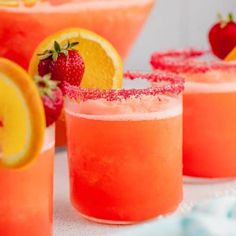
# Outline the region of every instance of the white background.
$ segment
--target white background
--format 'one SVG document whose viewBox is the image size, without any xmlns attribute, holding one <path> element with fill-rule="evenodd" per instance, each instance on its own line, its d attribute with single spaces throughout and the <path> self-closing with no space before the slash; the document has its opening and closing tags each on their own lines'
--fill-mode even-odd
<svg viewBox="0 0 236 236">
<path fill-rule="evenodd" d="M 149 69 L 148 63 L 151 52 L 158 50 L 162 50 L 176 48 L 176 47 L 183 48 L 187 46 L 194 46 L 200 48 L 208 48 L 207 33 L 209 28 L 216 20 L 216 15 L 218 11 L 225 15 L 231 10 L 234 14 L 236 20 L 236 0 L 157 0 L 154 8 L 139 38 L 131 51 L 126 63 L 126 69 L 145 70 Z"/>
</svg>

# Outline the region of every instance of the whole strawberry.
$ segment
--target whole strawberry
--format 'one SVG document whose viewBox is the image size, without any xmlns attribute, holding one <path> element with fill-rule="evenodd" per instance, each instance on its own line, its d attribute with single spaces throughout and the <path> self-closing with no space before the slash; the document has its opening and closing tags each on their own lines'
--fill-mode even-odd
<svg viewBox="0 0 236 236">
<path fill-rule="evenodd" d="M 47 127 L 56 122 L 60 115 L 63 107 L 63 95 L 61 89 L 57 86 L 58 82 L 50 79 L 50 74 L 48 74 L 42 77 L 40 76 L 35 76 L 34 80 L 36 84 L 38 87 L 43 103 L 45 114 Z"/>
<path fill-rule="evenodd" d="M 54 80 L 60 81 L 59 87 L 64 81 L 72 85 L 79 86 L 83 77 L 85 69 L 84 61 L 78 52 L 72 48 L 78 44 L 78 42 L 69 43 L 69 40 L 64 47 L 61 47 L 57 41 L 54 41 L 54 50 L 47 50 L 44 52 L 37 55 L 41 58 L 38 68 L 39 75 L 42 76 L 49 73 L 51 74 L 51 79 Z"/>
<path fill-rule="evenodd" d="M 232 51 L 235 46 L 236 48 L 236 22 L 234 21 L 233 14 L 229 12 L 227 19 L 223 19 L 221 15 L 219 15 L 219 22 L 214 25 L 210 30 L 208 35 L 210 44 L 213 52 L 215 55 L 221 59 L 223 59 Z"/>
</svg>

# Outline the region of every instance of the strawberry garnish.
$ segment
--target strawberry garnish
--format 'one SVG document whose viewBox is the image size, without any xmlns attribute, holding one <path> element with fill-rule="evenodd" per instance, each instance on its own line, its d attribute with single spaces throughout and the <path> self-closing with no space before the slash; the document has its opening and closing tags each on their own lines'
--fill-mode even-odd
<svg viewBox="0 0 236 236">
<path fill-rule="evenodd" d="M 42 77 L 40 76 L 35 76 L 34 80 L 36 84 L 37 85 L 42 99 L 45 112 L 46 119 L 46 123 L 47 127 L 54 123 L 59 117 L 61 113 L 63 106 L 63 95 L 61 90 L 58 86 L 58 82 L 50 79 L 50 74 L 48 74 Z"/>
<path fill-rule="evenodd" d="M 64 47 L 61 47 L 59 43 L 55 40 L 53 50 L 47 50 L 37 55 L 40 56 L 40 62 L 38 68 L 39 75 L 43 76 L 51 72 L 51 79 L 54 80 L 60 81 L 59 87 L 64 81 L 72 85 L 79 86 L 83 77 L 85 68 L 84 62 L 82 58 L 77 50 L 73 49 L 74 46 L 78 45 L 78 42 L 69 43 L 69 40 Z"/>
<path fill-rule="evenodd" d="M 209 41 L 212 48 L 213 53 L 218 57 L 221 59 L 223 59 L 232 51 L 235 46 L 236 48 L 236 23 L 234 20 L 233 14 L 229 12 L 227 19 L 223 19 L 223 18 L 219 13 L 219 22 L 217 23 L 213 26 L 212 27 L 209 32 Z"/>
</svg>

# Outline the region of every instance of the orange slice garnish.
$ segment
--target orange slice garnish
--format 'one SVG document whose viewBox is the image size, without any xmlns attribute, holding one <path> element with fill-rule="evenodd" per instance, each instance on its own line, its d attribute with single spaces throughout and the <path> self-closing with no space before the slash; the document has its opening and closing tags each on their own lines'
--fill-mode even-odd
<svg viewBox="0 0 236 236">
<path fill-rule="evenodd" d="M 114 47 L 105 39 L 98 35 L 90 31 L 84 29 L 78 28 L 70 28 L 56 33 L 50 36 L 40 43 L 33 56 L 30 63 L 29 72 L 31 76 L 35 76 L 38 72 L 39 56 L 38 58 L 37 54 L 52 49 L 55 41 L 56 41 L 62 46 L 68 42 L 79 42 L 79 44 L 75 47 L 79 52 L 83 59 L 85 63 L 85 72 L 81 83 L 81 87 L 89 88 L 112 89 L 116 89 L 122 87 L 123 73 L 123 63 L 118 53 Z"/>
<path fill-rule="evenodd" d="M 224 60 L 227 61 L 231 61 L 236 60 L 236 46 L 226 57 Z"/>
<path fill-rule="evenodd" d="M 12 168 L 19 168 L 24 166 L 36 158 L 39 154 L 42 147 L 44 137 L 45 125 L 45 119 L 43 105 L 37 88 L 30 76 L 20 67 L 14 63 L 6 59 L 0 58 L 0 166 Z"/>
</svg>

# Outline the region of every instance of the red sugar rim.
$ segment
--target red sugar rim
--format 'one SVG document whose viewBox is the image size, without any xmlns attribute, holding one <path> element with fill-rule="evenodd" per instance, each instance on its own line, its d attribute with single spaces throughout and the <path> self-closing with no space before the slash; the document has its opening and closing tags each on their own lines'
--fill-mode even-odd
<svg viewBox="0 0 236 236">
<path fill-rule="evenodd" d="M 147 88 L 141 89 L 114 89 L 108 90 L 90 89 L 92 88 L 87 89 L 69 85 L 68 83 L 64 83 L 63 89 L 66 96 L 72 99 L 78 99 L 82 101 L 101 99 L 105 99 L 108 101 L 113 101 L 131 98 L 132 97 L 137 98 L 143 95 L 150 95 L 155 96 L 163 94 L 163 95 L 174 94 L 179 95 L 184 89 L 184 78 L 169 73 L 159 72 L 153 72 L 149 73 L 141 72 L 131 72 L 129 71 L 124 74 L 124 78 L 132 80 L 139 79 L 143 79 L 148 81 L 152 83 L 165 82 L 167 84 L 160 86 L 155 86 Z"/>
<path fill-rule="evenodd" d="M 175 50 L 163 52 L 156 52 L 151 55 L 150 64 L 152 65 L 153 69 L 157 69 L 165 71 L 169 71 L 173 73 L 204 73 L 211 70 L 227 70 L 225 71 L 232 69 L 236 70 L 236 63 L 231 63 L 224 61 L 204 61 L 196 60 L 196 59 L 201 57 L 202 56 L 210 54 L 212 52 L 208 51 L 191 49 L 186 49 L 188 50 Z"/>
</svg>

